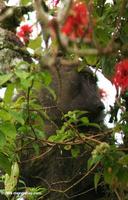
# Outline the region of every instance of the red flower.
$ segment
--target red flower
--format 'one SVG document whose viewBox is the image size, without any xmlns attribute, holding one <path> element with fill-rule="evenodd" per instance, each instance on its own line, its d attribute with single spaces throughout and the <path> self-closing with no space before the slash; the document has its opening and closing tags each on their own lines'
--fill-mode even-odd
<svg viewBox="0 0 128 200">
<path fill-rule="evenodd" d="M 29 38 L 31 33 L 32 33 L 33 29 L 32 31 L 32 26 L 31 26 L 27 24 L 22 26 L 19 28 L 19 31 L 17 31 L 17 35 L 22 41 L 23 39 L 23 41 L 25 44 L 29 42 Z"/>
<path fill-rule="evenodd" d="M 70 15 L 67 18 L 64 25 L 63 26 L 61 30 L 64 34 L 68 36 L 72 39 L 78 38 L 79 37 L 83 37 L 85 34 L 86 29 L 87 31 L 89 21 L 88 12 L 87 8 L 85 3 L 81 2 L 75 2 L 72 6 Z"/>
<path fill-rule="evenodd" d="M 122 91 L 123 92 L 128 89 L 128 59 L 125 59 L 121 61 L 115 65 L 115 74 L 112 81 L 115 85 L 118 89 L 120 87 Z"/>
</svg>

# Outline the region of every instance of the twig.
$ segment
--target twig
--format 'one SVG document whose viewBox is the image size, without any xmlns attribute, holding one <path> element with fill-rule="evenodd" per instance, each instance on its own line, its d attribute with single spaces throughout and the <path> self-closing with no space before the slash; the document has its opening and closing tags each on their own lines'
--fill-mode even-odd
<svg viewBox="0 0 128 200">
<path fill-rule="evenodd" d="M 62 25 L 65 21 L 67 17 L 71 7 L 73 0 L 65 0 L 63 7 L 59 9 L 58 16 L 57 14 L 57 19 L 58 23 Z"/>
<path fill-rule="evenodd" d="M 76 194 L 77 195 L 68 196 L 69 199 L 75 198 L 88 193 L 89 192 L 94 190 L 96 188 L 93 187 L 83 192 Z M 104 183 L 99 183 L 98 186 L 102 185 Z"/>
<path fill-rule="evenodd" d="M 52 146 L 52 147 L 47 150 L 47 151 L 43 153 L 38 156 L 25 160 L 20 163 L 27 163 L 27 162 L 36 160 L 42 158 L 48 154 L 53 148 L 55 146 Z"/>
<path fill-rule="evenodd" d="M 49 20 L 49 16 L 48 15 L 44 10 L 41 3 L 41 0 L 35 0 L 33 4 L 33 5 L 35 9 L 37 14 L 37 18 L 41 24 L 41 25 L 46 26 L 48 25 Z"/>
<path fill-rule="evenodd" d="M 83 180 L 96 168 L 99 163 L 96 163 L 86 174 L 72 185 L 65 190 L 64 189 L 64 193 L 68 192 L 68 191 L 77 185 Z"/>
<path fill-rule="evenodd" d="M 120 196 L 116 188 L 114 191 L 118 199 L 119 200 L 123 200 Z"/>
</svg>

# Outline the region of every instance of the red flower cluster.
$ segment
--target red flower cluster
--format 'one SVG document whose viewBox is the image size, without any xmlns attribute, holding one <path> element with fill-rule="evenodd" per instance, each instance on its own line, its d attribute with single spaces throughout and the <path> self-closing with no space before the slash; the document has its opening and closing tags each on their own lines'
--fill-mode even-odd
<svg viewBox="0 0 128 200">
<path fill-rule="evenodd" d="M 72 39 L 78 38 L 79 37 L 83 37 L 85 34 L 85 32 L 88 27 L 89 20 L 88 11 L 85 3 L 81 2 L 74 2 L 72 6 L 70 14 L 67 18 L 64 25 L 63 26 L 61 30 L 64 34 Z"/>
<path fill-rule="evenodd" d="M 112 81 L 115 85 L 118 89 L 120 87 L 122 91 L 123 92 L 127 90 L 128 88 L 128 59 L 125 59 L 116 64 L 115 69 L 115 74 Z"/>
<path fill-rule="evenodd" d="M 22 26 L 19 28 L 19 31 L 17 31 L 17 35 L 25 44 L 29 42 L 29 39 L 30 35 L 32 32 L 33 31 L 32 26 L 31 26 L 27 24 Z"/>
</svg>

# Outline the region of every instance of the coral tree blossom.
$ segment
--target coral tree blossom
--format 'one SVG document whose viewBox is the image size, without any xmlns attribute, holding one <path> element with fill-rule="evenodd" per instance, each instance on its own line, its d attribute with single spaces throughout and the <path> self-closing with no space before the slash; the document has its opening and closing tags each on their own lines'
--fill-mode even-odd
<svg viewBox="0 0 128 200">
<path fill-rule="evenodd" d="M 85 34 L 86 29 L 87 31 L 89 20 L 88 11 L 85 3 L 84 2 L 80 2 L 76 1 L 78 2 L 74 2 L 71 8 L 71 12 L 70 10 L 69 15 L 66 20 L 61 30 L 66 36 L 70 37 L 70 39 L 74 39 L 79 37 L 83 37 Z"/>
<path fill-rule="evenodd" d="M 113 81 L 113 82 L 118 89 L 120 87 L 122 92 L 125 92 L 128 88 L 128 59 L 125 59 L 116 64 L 115 69 L 115 74 L 112 81 Z"/>
<path fill-rule="evenodd" d="M 25 44 L 29 42 L 29 38 L 31 33 L 32 33 L 33 30 L 31 25 L 25 24 L 27 25 L 22 25 L 17 32 L 17 35 Z"/>
</svg>

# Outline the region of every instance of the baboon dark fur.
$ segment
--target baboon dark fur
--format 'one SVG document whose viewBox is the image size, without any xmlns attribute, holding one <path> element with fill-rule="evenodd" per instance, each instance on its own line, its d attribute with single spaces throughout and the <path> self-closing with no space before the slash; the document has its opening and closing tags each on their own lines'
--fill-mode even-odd
<svg viewBox="0 0 128 200">
<path fill-rule="evenodd" d="M 46 109 L 47 113 L 51 120 L 47 121 L 46 120 L 46 125 L 45 129 L 47 134 L 53 134 L 57 127 L 59 127 L 62 123 L 62 118 L 63 114 L 65 114 L 69 111 L 79 110 L 84 111 L 88 111 L 88 116 L 91 122 L 101 122 L 103 119 L 103 112 L 104 106 L 100 99 L 97 86 L 97 78 L 95 74 L 93 74 L 90 68 L 86 68 L 79 72 L 78 73 L 77 68 L 71 68 L 69 65 L 68 67 L 64 66 L 66 67 L 61 67 L 57 69 L 51 67 L 50 70 L 52 77 L 52 82 L 51 87 L 55 92 L 57 97 L 56 100 L 53 100 L 53 96 L 49 94 L 48 90 L 47 90 L 43 88 L 40 93 L 39 96 L 39 100 L 41 104 L 45 108 L 46 106 L 47 110 Z M 53 123 L 49 122 L 52 121 L 57 125 L 55 127 Z"/>
<path fill-rule="evenodd" d="M 48 188 L 48 193 L 41 199 L 50 200 L 65 200 L 69 199 L 78 200 L 89 200 L 98 199 L 98 192 L 96 193 L 94 189 L 93 178 L 93 174 L 88 176 L 82 180 L 77 184 L 73 184 L 82 178 L 87 171 L 87 161 L 90 155 L 92 149 L 87 145 L 79 145 L 81 153 L 77 158 L 72 158 L 70 151 L 65 150 L 61 145 L 53 145 L 52 150 L 40 159 L 32 162 L 30 166 L 24 163 L 22 167 L 23 171 L 22 174 L 28 186 L 40 186 Z M 86 68 L 79 72 L 78 72 L 77 68 L 65 67 L 60 67 L 59 69 L 51 68 L 49 70 L 52 76 L 51 88 L 53 88 L 57 96 L 56 101 L 53 97 L 47 90 L 43 88 L 40 92 L 38 97 L 41 105 L 45 108 L 47 108 L 46 111 L 49 116 L 50 120 L 46 120 L 44 129 L 48 136 L 54 134 L 57 128 L 61 127 L 62 123 L 62 116 L 69 111 L 78 110 L 84 111 L 88 111 L 88 117 L 91 122 L 99 123 L 103 121 L 103 114 L 104 106 L 100 99 L 97 86 L 96 76 L 92 72 L 91 68 Z M 67 190 L 65 189 L 70 188 L 65 192 L 61 192 Z M 46 150 L 47 152 L 47 147 L 44 147 Z M 84 131 L 86 131 L 86 126 Z M 86 191 L 90 190 L 90 192 Z"/>
</svg>

